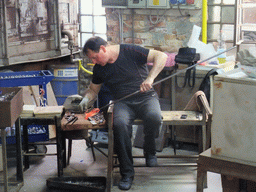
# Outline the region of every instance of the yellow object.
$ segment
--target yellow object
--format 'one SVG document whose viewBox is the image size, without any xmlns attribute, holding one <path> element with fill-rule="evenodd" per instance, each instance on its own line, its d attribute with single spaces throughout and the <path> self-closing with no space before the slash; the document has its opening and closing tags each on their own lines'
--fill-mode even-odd
<svg viewBox="0 0 256 192">
<path fill-rule="evenodd" d="M 202 42 L 206 44 L 207 44 L 207 16 L 208 18 L 207 14 L 207 10 L 208 12 L 207 7 L 207 0 L 203 0 L 202 3 Z"/>
<path fill-rule="evenodd" d="M 81 60 L 79 60 L 79 70 L 81 70 L 81 69 L 87 73 L 92 75 L 94 73 L 84 68 L 81 63 Z"/>
<path fill-rule="evenodd" d="M 227 63 L 226 62 L 226 58 L 225 57 L 223 58 L 217 58 L 219 62 L 219 64 Z"/>
<path fill-rule="evenodd" d="M 153 0 L 153 5 L 159 5 L 159 0 Z"/>
</svg>

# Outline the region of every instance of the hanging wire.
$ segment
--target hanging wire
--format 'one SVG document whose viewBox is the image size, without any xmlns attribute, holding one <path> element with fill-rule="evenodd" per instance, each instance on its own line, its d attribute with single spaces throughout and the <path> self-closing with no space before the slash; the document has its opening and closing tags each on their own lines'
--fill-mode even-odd
<svg viewBox="0 0 256 192">
<path fill-rule="evenodd" d="M 166 9 L 162 15 L 162 17 L 161 15 L 159 19 L 159 10 L 157 10 L 157 17 L 156 21 L 153 21 L 152 18 L 152 13 L 151 15 L 152 11 L 150 11 L 150 16 L 149 14 L 150 22 L 155 25 L 156 24 L 161 23 L 159 22 L 164 21 L 165 18 L 164 17 L 168 9 Z"/>
</svg>

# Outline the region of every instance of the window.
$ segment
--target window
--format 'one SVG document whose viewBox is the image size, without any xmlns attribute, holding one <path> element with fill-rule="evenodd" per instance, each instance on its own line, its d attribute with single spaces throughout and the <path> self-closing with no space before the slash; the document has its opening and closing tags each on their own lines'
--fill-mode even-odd
<svg viewBox="0 0 256 192">
<path fill-rule="evenodd" d="M 79 47 L 83 46 L 87 39 L 93 36 L 99 36 L 106 40 L 107 40 L 106 35 L 106 19 L 105 8 L 102 7 L 102 1 L 100 0 L 79 0 L 79 20 L 80 24 L 79 33 L 80 33 L 79 38 Z"/>
<path fill-rule="evenodd" d="M 218 36 L 219 35 L 221 30 L 225 33 L 225 39 L 227 47 L 228 48 L 234 46 L 234 39 L 235 19 L 235 1 L 237 0 L 208 0 L 208 16 L 209 14 L 208 21 L 208 25 L 207 32 L 208 30 L 207 38 L 209 43 L 217 44 L 217 40 Z M 227 53 L 228 55 L 232 55 L 236 53 L 232 52 Z"/>
<path fill-rule="evenodd" d="M 231 47 L 237 44 L 239 45 L 237 50 L 252 47 L 250 46 L 255 46 L 256 42 L 256 0 L 208 0 L 208 29 L 207 27 L 208 35 L 207 33 L 208 43 L 213 42 L 213 43 L 217 42 L 217 38 L 220 31 L 221 30 L 225 31 L 227 48 Z M 230 54 L 234 54 L 232 51 Z"/>
<path fill-rule="evenodd" d="M 244 44 L 243 47 L 244 47 L 249 44 L 256 44 L 256 0 L 237 0 L 237 11 L 236 30 L 236 43 L 241 44 L 239 43 Z"/>
</svg>

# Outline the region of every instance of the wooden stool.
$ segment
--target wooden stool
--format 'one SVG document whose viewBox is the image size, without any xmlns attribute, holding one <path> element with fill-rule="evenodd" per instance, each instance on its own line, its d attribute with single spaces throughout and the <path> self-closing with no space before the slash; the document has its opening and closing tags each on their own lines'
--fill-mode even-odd
<svg viewBox="0 0 256 192">
<path fill-rule="evenodd" d="M 68 157 L 66 162 L 66 158 L 65 158 L 63 159 L 64 163 L 63 163 L 65 168 L 70 162 L 70 160 L 72 148 L 72 140 L 77 139 L 85 139 L 85 141 L 91 146 L 92 154 L 95 162 L 96 159 L 94 151 L 94 147 L 98 150 L 106 156 L 108 156 L 98 148 L 94 146 L 90 135 L 89 130 L 96 129 L 102 129 L 106 128 L 106 126 L 105 122 L 100 124 L 94 125 L 91 124 L 90 121 L 86 120 L 84 114 L 76 114 L 77 118 L 79 119 L 72 124 L 67 124 L 67 120 L 64 118 L 62 118 L 61 123 L 62 146 L 64 150 L 64 156 L 66 157 L 66 144 L 65 140 L 68 139 Z"/>
<path fill-rule="evenodd" d="M 67 165 L 69 165 L 72 151 L 72 140 L 78 140 L 85 139 L 85 142 L 88 142 L 91 146 L 92 153 L 94 161 L 96 161 L 96 159 L 94 151 L 93 142 L 91 140 L 90 133 L 89 135 L 88 130 L 73 130 L 69 131 L 63 131 L 63 139 L 68 139 L 68 150 Z"/>
</svg>

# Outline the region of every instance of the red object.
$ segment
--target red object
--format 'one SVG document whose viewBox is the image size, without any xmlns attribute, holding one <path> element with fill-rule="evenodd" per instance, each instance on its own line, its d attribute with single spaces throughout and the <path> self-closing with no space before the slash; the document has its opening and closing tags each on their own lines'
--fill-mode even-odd
<svg viewBox="0 0 256 192">
<path fill-rule="evenodd" d="M 88 118 L 93 116 L 100 112 L 100 109 L 99 108 L 95 108 L 93 109 L 89 112 L 87 112 L 89 113 L 85 112 L 85 119 L 88 120 Z"/>
<path fill-rule="evenodd" d="M 194 0 L 186 0 L 187 4 L 194 4 Z"/>
</svg>

